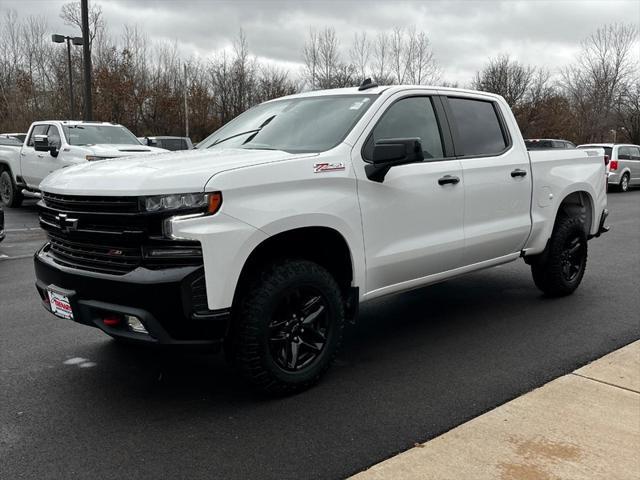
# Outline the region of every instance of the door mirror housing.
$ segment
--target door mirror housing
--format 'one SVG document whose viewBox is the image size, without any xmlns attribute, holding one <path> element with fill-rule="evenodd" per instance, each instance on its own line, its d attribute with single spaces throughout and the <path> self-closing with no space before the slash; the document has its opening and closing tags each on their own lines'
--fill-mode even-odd
<svg viewBox="0 0 640 480">
<path fill-rule="evenodd" d="M 41 152 L 49 152 L 53 157 L 57 157 L 59 152 L 57 146 L 50 144 L 49 140 L 48 135 L 34 135 L 34 150 Z"/>
<path fill-rule="evenodd" d="M 34 138 L 34 148 L 36 151 L 43 152 L 48 152 L 50 151 L 49 147 L 49 143 L 48 136 L 46 135 L 35 135 Z"/>
<path fill-rule="evenodd" d="M 379 140 L 374 144 L 372 163 L 365 166 L 365 172 L 370 180 L 378 182 L 382 182 L 391 167 L 412 163 L 423 162 L 424 156 L 420 138 L 394 138 Z"/>
</svg>

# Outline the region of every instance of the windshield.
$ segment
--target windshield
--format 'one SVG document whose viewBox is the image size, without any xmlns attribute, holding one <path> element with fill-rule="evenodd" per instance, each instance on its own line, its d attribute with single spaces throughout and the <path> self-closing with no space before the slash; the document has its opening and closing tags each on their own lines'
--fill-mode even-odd
<svg viewBox="0 0 640 480">
<path fill-rule="evenodd" d="M 80 146 L 85 145 L 108 144 L 141 145 L 139 141 L 129 130 L 122 126 L 112 125 L 99 125 L 81 124 L 79 125 L 64 125 L 63 130 L 68 144 Z"/>
<path fill-rule="evenodd" d="M 333 148 L 343 140 L 373 102 L 375 95 L 340 95 L 332 96 L 307 97 L 269 102 L 256 106 L 245 112 L 198 144 L 197 149 L 212 148 L 235 148 L 281 150 L 293 153 L 320 152 Z"/>
</svg>

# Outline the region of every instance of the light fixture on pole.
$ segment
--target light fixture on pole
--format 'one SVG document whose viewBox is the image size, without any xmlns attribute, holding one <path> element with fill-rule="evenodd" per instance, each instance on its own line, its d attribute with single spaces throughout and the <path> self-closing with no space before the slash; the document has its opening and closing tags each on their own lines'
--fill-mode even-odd
<svg viewBox="0 0 640 480">
<path fill-rule="evenodd" d="M 64 43 L 66 40 L 67 46 L 68 72 L 69 78 L 70 111 L 70 117 L 72 120 L 75 116 L 75 104 L 73 90 L 73 80 L 71 58 L 71 42 L 75 45 L 84 45 L 83 37 L 75 37 L 65 36 L 57 34 L 52 34 L 52 41 L 55 43 Z"/>
</svg>

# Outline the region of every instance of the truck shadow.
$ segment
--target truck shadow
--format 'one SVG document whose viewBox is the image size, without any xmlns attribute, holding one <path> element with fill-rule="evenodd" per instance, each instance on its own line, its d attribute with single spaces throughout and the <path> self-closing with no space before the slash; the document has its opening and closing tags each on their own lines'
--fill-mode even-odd
<svg viewBox="0 0 640 480">
<path fill-rule="evenodd" d="M 532 319 L 520 316 L 524 304 L 539 310 L 545 310 L 544 302 L 530 279 L 526 266 L 521 266 L 482 272 L 444 283 L 373 301 L 363 306 L 357 323 L 347 327 L 341 352 L 333 368 L 319 386 L 302 395 L 308 395 L 336 381 L 357 382 L 357 376 L 373 367 L 380 375 L 400 368 L 409 375 L 415 368 L 424 369 L 423 365 L 410 366 L 417 358 L 426 362 L 432 354 L 441 356 L 443 347 L 458 351 L 466 346 L 477 348 L 485 341 L 490 344 L 501 335 L 500 330 L 510 331 L 514 328 L 531 327 Z M 206 397 L 215 398 L 243 398 L 247 401 L 268 400 L 254 392 L 242 382 L 222 354 L 176 349 L 142 348 L 138 346 L 122 344 L 109 340 L 94 347 L 93 357 L 98 357 L 103 380 L 111 385 L 115 383 L 133 395 L 139 394 L 185 399 Z M 540 316 L 536 312 L 531 317 Z"/>
</svg>

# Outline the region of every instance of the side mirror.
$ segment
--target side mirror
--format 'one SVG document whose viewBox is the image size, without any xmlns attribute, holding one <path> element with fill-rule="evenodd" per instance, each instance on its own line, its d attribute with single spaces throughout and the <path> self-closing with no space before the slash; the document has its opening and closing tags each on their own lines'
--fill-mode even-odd
<svg viewBox="0 0 640 480">
<path fill-rule="evenodd" d="M 34 148 L 36 151 L 43 152 L 50 152 L 48 136 L 46 135 L 35 135 L 34 140 Z"/>
<path fill-rule="evenodd" d="M 34 140 L 34 150 L 41 152 L 49 152 L 52 157 L 57 157 L 59 152 L 57 145 L 51 145 L 49 141 L 48 135 L 35 135 Z"/>
<path fill-rule="evenodd" d="M 365 172 L 370 180 L 379 182 L 383 181 L 390 168 L 395 166 L 413 163 L 422 162 L 424 158 L 421 142 L 419 138 L 397 138 L 393 139 L 381 139 L 374 144 L 372 163 L 365 166 Z"/>
</svg>

